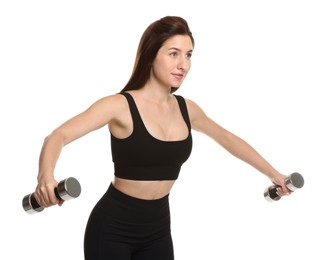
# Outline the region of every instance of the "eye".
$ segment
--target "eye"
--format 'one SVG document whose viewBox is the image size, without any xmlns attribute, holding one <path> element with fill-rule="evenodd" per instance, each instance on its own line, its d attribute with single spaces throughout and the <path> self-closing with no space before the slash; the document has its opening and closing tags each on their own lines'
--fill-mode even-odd
<svg viewBox="0 0 322 260">
<path fill-rule="evenodd" d="M 190 52 L 186 54 L 186 57 L 189 59 L 191 59 L 192 55 L 192 53 Z"/>
<path fill-rule="evenodd" d="M 173 57 L 176 57 L 177 56 L 177 52 L 171 52 L 169 55 Z"/>
</svg>

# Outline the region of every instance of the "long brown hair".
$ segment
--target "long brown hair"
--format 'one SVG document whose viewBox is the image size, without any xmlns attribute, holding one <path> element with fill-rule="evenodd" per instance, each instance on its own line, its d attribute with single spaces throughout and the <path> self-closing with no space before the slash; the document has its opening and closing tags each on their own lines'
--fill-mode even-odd
<svg viewBox="0 0 322 260">
<path fill-rule="evenodd" d="M 194 48 L 194 39 L 190 30 L 188 24 L 186 20 L 180 17 L 176 16 L 166 16 L 149 25 L 143 34 L 140 40 L 138 47 L 135 61 L 132 73 L 130 78 L 128 82 L 122 90 L 123 91 L 133 90 L 142 88 L 146 83 L 150 76 L 150 71 L 154 60 L 156 56 L 158 51 L 167 40 L 172 37 L 176 35 L 188 35 L 191 39 Z M 173 92 L 177 89 L 172 87 L 171 92 Z"/>
</svg>

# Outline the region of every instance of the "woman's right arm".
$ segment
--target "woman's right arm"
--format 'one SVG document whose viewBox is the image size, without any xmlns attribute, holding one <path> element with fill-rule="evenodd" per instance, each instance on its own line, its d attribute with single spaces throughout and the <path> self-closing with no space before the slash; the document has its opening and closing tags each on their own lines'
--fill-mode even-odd
<svg viewBox="0 0 322 260">
<path fill-rule="evenodd" d="M 97 101 L 86 110 L 83 112 L 70 119 L 57 128 L 49 135 L 45 139 L 41 150 L 39 159 L 38 184 L 34 193 L 37 201 L 41 206 L 46 207 L 58 204 L 60 205 L 64 202 L 58 200 L 55 195 L 54 190 L 58 183 L 54 177 L 54 171 L 56 163 L 64 146 L 92 131 L 100 128 L 114 121 L 116 121 L 122 111 L 123 111 L 122 106 L 124 107 L 124 100 L 122 96 L 117 94 L 111 96 L 105 97 Z"/>
</svg>

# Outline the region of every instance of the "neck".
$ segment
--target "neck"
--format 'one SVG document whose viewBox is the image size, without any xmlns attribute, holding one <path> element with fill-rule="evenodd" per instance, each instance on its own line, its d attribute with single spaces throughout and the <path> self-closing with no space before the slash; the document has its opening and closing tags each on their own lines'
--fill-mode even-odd
<svg viewBox="0 0 322 260">
<path fill-rule="evenodd" d="M 147 83 L 144 87 L 140 89 L 141 92 L 143 97 L 147 99 L 153 100 L 156 102 L 160 103 L 167 102 L 171 99 L 172 95 L 170 91 L 171 91 L 171 87 L 167 88 L 163 86 L 160 86 Z"/>
</svg>

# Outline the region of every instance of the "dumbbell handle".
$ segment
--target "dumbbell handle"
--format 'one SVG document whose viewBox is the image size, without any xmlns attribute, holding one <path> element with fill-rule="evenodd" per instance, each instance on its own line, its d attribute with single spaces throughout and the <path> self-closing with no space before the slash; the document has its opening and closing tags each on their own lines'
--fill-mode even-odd
<svg viewBox="0 0 322 260">
<path fill-rule="evenodd" d="M 34 195 L 34 193 L 28 195 L 26 196 L 30 196 L 30 203 L 32 207 L 32 208 L 36 210 L 37 208 L 37 211 L 42 211 L 44 208 L 40 205 L 38 203 Z M 56 196 L 57 199 L 62 200 L 63 200 L 60 196 L 58 192 L 57 186 L 54 190 L 54 192 Z"/>
<path fill-rule="evenodd" d="M 295 172 L 291 174 L 285 179 L 285 184 L 289 190 L 294 191 L 298 189 L 303 187 L 304 183 L 304 179 L 301 174 Z M 278 201 L 281 197 L 277 194 L 277 190 L 278 186 L 276 185 L 272 185 L 265 189 L 264 193 L 264 197 L 269 201 Z"/>
<path fill-rule="evenodd" d="M 63 180 L 59 182 L 57 187 L 54 190 L 55 194 L 57 198 L 58 199 L 66 201 L 75 198 L 79 196 L 81 192 L 81 187 L 79 183 L 76 178 L 70 177 L 68 178 Z M 39 205 L 34 196 L 34 192 L 25 196 L 22 201 L 22 205 L 25 211 L 30 214 L 43 211 L 44 209 L 43 207 Z"/>
</svg>

